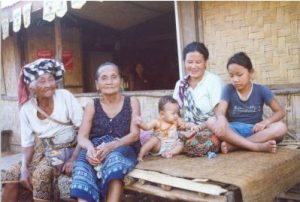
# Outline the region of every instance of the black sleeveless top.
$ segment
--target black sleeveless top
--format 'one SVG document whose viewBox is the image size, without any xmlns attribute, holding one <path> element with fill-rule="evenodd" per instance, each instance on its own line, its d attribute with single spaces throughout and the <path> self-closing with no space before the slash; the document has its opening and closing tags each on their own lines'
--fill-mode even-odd
<svg viewBox="0 0 300 202">
<path fill-rule="evenodd" d="M 128 134 L 129 134 L 131 121 L 132 111 L 130 99 L 130 97 L 125 95 L 123 105 L 121 111 L 112 118 L 109 118 L 105 112 L 104 111 L 100 103 L 100 99 L 95 97 L 94 101 L 95 113 L 93 118 L 90 136 L 90 140 L 91 139 L 95 137 L 100 137 L 106 135 L 110 135 L 113 137 L 117 138 L 121 138 Z M 138 141 L 133 144 L 133 146 L 136 152 L 138 152 L 140 147 L 140 145 L 139 141 Z"/>
</svg>

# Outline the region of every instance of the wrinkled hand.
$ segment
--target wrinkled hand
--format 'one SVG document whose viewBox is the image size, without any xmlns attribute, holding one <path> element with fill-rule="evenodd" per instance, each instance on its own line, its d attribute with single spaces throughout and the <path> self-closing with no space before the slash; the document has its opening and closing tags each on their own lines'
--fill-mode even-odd
<svg viewBox="0 0 300 202">
<path fill-rule="evenodd" d="M 91 147 L 87 149 L 86 158 L 89 163 L 94 166 L 100 164 L 101 160 L 100 162 L 99 159 L 97 157 L 97 150 L 93 147 Z"/>
<path fill-rule="evenodd" d="M 31 191 L 33 190 L 31 178 L 31 175 L 27 167 L 26 166 L 22 166 L 21 169 L 20 183 L 26 188 L 30 190 Z"/>
<path fill-rule="evenodd" d="M 263 130 L 267 127 L 267 123 L 265 121 L 261 121 L 261 122 L 255 124 L 253 128 L 253 132 L 255 133 Z"/>
<path fill-rule="evenodd" d="M 70 159 L 69 160 L 65 162 L 63 166 L 62 171 L 64 173 L 68 176 L 71 176 L 73 168 L 75 164 L 75 161 Z"/>
<path fill-rule="evenodd" d="M 96 147 L 97 155 L 97 159 L 101 162 L 105 159 L 108 154 L 112 151 L 112 149 L 110 145 L 111 144 L 102 144 Z"/>
</svg>

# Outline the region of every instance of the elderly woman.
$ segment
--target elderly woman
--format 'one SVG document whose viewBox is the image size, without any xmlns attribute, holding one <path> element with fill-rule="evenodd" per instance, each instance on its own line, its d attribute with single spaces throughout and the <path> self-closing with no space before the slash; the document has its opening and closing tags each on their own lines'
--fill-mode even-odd
<svg viewBox="0 0 300 202">
<path fill-rule="evenodd" d="M 123 190 L 123 178 L 137 164 L 137 154 L 140 148 L 139 139 L 139 128 L 133 123 L 133 118 L 140 115 L 140 107 L 137 98 L 125 96 L 120 93 L 121 83 L 120 73 L 118 68 L 115 64 L 107 62 L 101 65 L 96 72 L 96 84 L 97 90 L 101 92 L 100 96 L 86 104 L 85 112 L 82 124 L 79 130 L 78 142 L 82 148 L 73 171 L 73 179 L 71 187 L 71 196 L 79 201 L 89 201 L 89 202 L 102 200 L 109 201 L 120 201 Z"/>
<path fill-rule="evenodd" d="M 2 196 L 2 201 L 17 201 L 18 195 L 25 190 L 32 191 L 31 198 L 37 201 L 53 201 L 58 200 L 54 194 L 53 179 L 62 173 L 70 175 L 75 161 L 80 149 L 78 145 L 75 150 L 76 140 L 76 133 L 75 128 L 80 126 L 83 115 L 83 111 L 81 105 L 69 91 L 62 89 L 56 89 L 56 82 L 63 77 L 64 69 L 63 64 L 54 60 L 48 59 L 39 59 L 25 66 L 22 71 L 23 75 L 20 78 L 19 88 L 23 86 L 28 85 L 33 96 L 29 99 L 25 89 L 24 93 L 21 100 L 23 103 L 20 110 L 21 138 L 22 154 L 23 152 L 22 162 L 14 166 L 5 173 L 2 173 L 2 182 L 5 186 Z M 21 201 L 25 200 L 21 195 Z M 37 147 L 38 142 L 42 143 Z"/>
<path fill-rule="evenodd" d="M 217 107 L 220 102 L 223 86 L 220 77 L 206 70 L 209 53 L 207 47 L 202 43 L 196 42 L 192 42 L 185 47 L 183 51 L 183 56 L 185 68 L 187 74 L 183 79 L 178 81 L 176 84 L 173 96 L 179 103 L 181 108 L 181 114 L 186 122 L 191 122 L 198 125 L 199 130 L 194 137 L 186 141 L 184 149 L 187 154 L 191 156 L 201 156 L 206 154 L 210 151 L 218 152 L 220 148 L 220 140 L 225 141 L 230 144 L 239 146 L 238 147 L 252 151 L 263 151 L 270 150 L 269 146 L 263 143 L 258 143 L 252 142 L 247 139 L 240 136 L 227 127 L 227 120 L 223 115 L 219 113 Z"/>
</svg>

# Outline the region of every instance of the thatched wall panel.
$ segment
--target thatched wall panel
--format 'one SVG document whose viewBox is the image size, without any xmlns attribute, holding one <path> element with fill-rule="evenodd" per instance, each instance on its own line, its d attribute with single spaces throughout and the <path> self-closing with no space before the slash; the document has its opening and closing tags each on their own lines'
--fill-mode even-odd
<svg viewBox="0 0 300 202">
<path fill-rule="evenodd" d="M 228 82 L 228 78 L 226 68 L 226 64 L 229 57 L 235 53 L 241 51 L 247 52 L 251 58 L 256 72 L 255 81 L 266 84 L 276 84 L 299 83 L 300 77 L 300 39 L 299 35 L 300 25 L 300 2 L 202 2 L 203 23 L 204 41 L 207 45 L 211 54 L 209 66 L 210 70 L 219 74 Z"/>
</svg>

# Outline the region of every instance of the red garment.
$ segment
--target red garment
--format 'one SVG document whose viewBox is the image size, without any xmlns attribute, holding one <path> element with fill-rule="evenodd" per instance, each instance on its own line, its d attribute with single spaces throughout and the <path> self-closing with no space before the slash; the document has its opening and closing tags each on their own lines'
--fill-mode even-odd
<svg viewBox="0 0 300 202">
<path fill-rule="evenodd" d="M 24 77 L 23 68 L 20 72 L 18 80 L 18 101 L 19 105 L 21 105 L 25 103 L 29 98 L 30 92 L 27 85 L 24 82 Z"/>
</svg>

